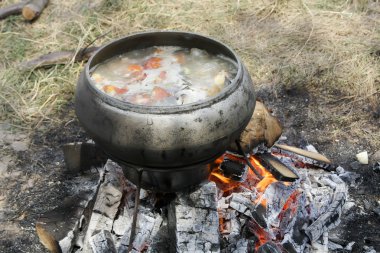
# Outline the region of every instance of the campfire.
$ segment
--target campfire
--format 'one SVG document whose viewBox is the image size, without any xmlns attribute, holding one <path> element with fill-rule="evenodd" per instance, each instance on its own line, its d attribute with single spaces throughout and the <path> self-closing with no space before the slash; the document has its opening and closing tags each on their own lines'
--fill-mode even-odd
<svg viewBox="0 0 380 253">
<path fill-rule="evenodd" d="M 157 193 L 140 189 L 138 215 L 132 246 L 129 245 L 135 207 L 136 186 L 124 177 L 121 167 L 110 160 L 100 169 L 100 182 L 94 185 L 85 205 L 77 212 L 78 221 L 74 224 L 63 226 L 65 233 L 60 232 L 60 239 L 53 228 L 57 229 L 56 212 L 46 215 L 39 220 L 37 228 L 41 241 L 53 252 L 129 252 L 195 252 L 311 252 L 316 249 L 327 251 L 327 242 L 328 230 L 338 224 L 347 193 L 346 186 L 336 173 L 330 172 L 328 164 L 310 157 L 310 152 L 285 145 L 275 145 L 269 152 L 252 154 L 246 158 L 238 154 L 227 152 L 209 165 L 211 172 L 208 181 L 194 188 L 174 193 Z M 278 164 L 269 169 L 265 159 L 269 154 Z M 296 178 L 288 177 L 294 173 Z M 272 170 L 280 170 L 277 174 Z M 284 172 L 284 167 L 290 171 Z M 324 157 L 316 153 L 314 155 Z"/>
<path fill-rule="evenodd" d="M 338 223 L 347 193 L 346 186 L 338 176 L 331 172 L 331 163 L 324 155 L 281 144 L 275 144 L 281 135 L 282 129 L 278 121 L 262 103 L 256 100 L 251 78 L 237 55 L 227 46 L 210 38 L 191 33 L 166 31 L 135 34 L 112 42 L 102 47 L 89 61 L 79 80 L 76 95 L 76 113 L 83 127 L 96 143 L 65 146 L 65 159 L 68 166 L 83 170 L 96 167 L 92 175 L 99 172 L 99 181 L 94 183 L 86 182 L 73 198 L 63 202 L 63 206 L 42 216 L 35 226 L 42 243 L 52 252 L 121 252 L 289 252 L 307 252 L 318 247 L 327 252 L 327 232 Z M 167 72 L 175 67 L 180 69 L 170 77 L 178 77 L 171 87 L 169 81 L 162 82 L 166 75 L 157 74 Z M 206 91 L 204 81 L 214 87 L 218 85 L 217 92 L 200 99 L 199 94 Z M 196 93 L 194 99 L 185 104 L 179 100 L 183 91 Z M 142 91 L 151 97 L 148 103 L 134 103 L 134 96 L 140 96 Z M 217 67 L 214 74 L 206 70 L 208 79 L 200 75 L 206 64 Z M 115 64 L 102 71 L 98 64 L 105 63 L 114 56 Z M 106 78 L 111 68 L 121 83 L 114 80 L 116 86 L 108 85 L 112 75 Z M 135 80 L 136 75 L 147 78 L 148 83 Z M 135 86 L 137 94 L 127 94 Z M 134 57 L 137 51 L 141 57 L 138 62 Z M 122 56 L 127 65 L 119 66 Z M 154 77 L 159 77 L 153 84 L 148 82 Z M 99 72 L 92 74 L 93 68 L 99 68 Z M 121 75 L 117 69 L 128 70 Z M 163 97 L 156 98 L 158 89 Z M 147 84 L 150 90 L 142 90 Z M 102 84 L 101 78 L 108 79 Z M 232 68 L 226 72 L 227 66 Z"/>
</svg>

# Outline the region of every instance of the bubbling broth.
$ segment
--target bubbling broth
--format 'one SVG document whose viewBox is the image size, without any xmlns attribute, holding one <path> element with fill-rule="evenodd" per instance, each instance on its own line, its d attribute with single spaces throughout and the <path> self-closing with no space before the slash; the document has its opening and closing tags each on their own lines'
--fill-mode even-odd
<svg viewBox="0 0 380 253">
<path fill-rule="evenodd" d="M 203 50 L 195 48 L 190 49 L 172 46 L 161 46 L 131 51 L 112 58 L 95 66 L 91 71 L 91 77 L 95 84 L 96 88 L 113 97 L 129 103 L 152 106 L 169 106 L 182 105 L 202 101 L 216 96 L 226 87 L 230 85 L 237 72 L 237 66 L 235 62 L 230 59 L 220 55 L 212 55 Z"/>
</svg>

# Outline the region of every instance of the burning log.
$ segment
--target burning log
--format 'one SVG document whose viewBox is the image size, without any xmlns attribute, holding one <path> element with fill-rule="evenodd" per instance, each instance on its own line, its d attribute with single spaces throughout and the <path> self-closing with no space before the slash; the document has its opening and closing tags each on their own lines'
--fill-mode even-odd
<svg viewBox="0 0 380 253">
<path fill-rule="evenodd" d="M 49 67 L 54 65 L 65 64 L 69 62 L 74 58 L 74 62 L 86 61 L 94 54 L 98 47 L 90 47 L 84 48 L 79 50 L 78 52 L 74 50 L 53 52 L 36 58 L 32 60 L 20 63 L 19 68 L 22 70 L 31 70 L 44 67 Z"/>
<path fill-rule="evenodd" d="M 329 206 L 328 210 L 324 213 L 314 222 L 310 226 L 306 228 L 305 232 L 312 242 L 318 240 L 324 232 L 326 232 L 330 229 L 334 228 L 339 223 L 339 219 L 341 215 L 343 206 L 346 200 L 347 194 L 347 190 L 345 185 L 343 181 L 336 175 L 331 176 L 332 181 L 336 184 L 332 202 Z"/>
<path fill-rule="evenodd" d="M 163 220 L 161 216 L 156 213 L 152 213 L 151 208 L 140 206 L 139 211 L 139 217 L 137 221 L 136 234 L 134 238 L 132 250 L 139 252 L 143 251 L 153 241 L 154 241 L 162 226 Z M 132 225 L 133 208 L 129 208 L 125 206 L 124 212 L 122 217 L 115 221 L 113 230 L 116 235 L 122 234 L 119 232 L 123 231 L 121 239 L 119 240 L 118 251 L 120 253 L 128 252 L 130 238 L 130 234 Z"/>
<path fill-rule="evenodd" d="M 264 167 L 269 170 L 272 174 L 277 180 L 282 181 L 292 182 L 299 178 L 297 174 L 289 167 L 282 163 L 280 160 L 268 153 L 263 153 L 261 154 L 256 154 L 256 156 Z"/>
<path fill-rule="evenodd" d="M 218 232 L 219 222 L 216 207 L 216 186 L 214 182 L 209 182 L 197 190 L 189 194 L 189 192 L 183 192 L 179 193 L 176 199 L 169 205 L 168 222 L 169 231 L 171 231 L 174 245 L 172 247 L 177 252 L 220 252 L 219 239 L 219 230 Z"/>
<path fill-rule="evenodd" d="M 271 242 L 268 242 L 264 244 L 258 248 L 257 253 L 281 253 L 283 252 L 278 246 Z"/>
<path fill-rule="evenodd" d="M 90 245 L 89 246 L 90 239 L 94 235 L 96 231 L 107 230 L 111 231 L 113 223 L 115 217 L 121 200 L 122 194 L 122 182 L 120 181 L 123 177 L 122 172 L 119 167 L 113 166 L 113 164 L 110 160 L 105 166 L 105 173 L 104 180 L 100 186 L 99 190 L 88 226 L 86 234 L 84 238 L 84 248 L 85 252 L 89 251 Z"/>
<path fill-rule="evenodd" d="M 31 21 L 37 18 L 38 18 L 49 2 L 48 0 L 31 0 L 27 2 L 22 9 L 22 14 L 25 19 L 29 21 Z"/>
<path fill-rule="evenodd" d="M 90 242 L 92 250 L 93 253 L 106 253 L 104 252 L 111 253 L 116 253 L 116 249 L 110 232 L 106 230 L 101 230 L 100 232 L 94 235 L 90 238 Z"/>
</svg>

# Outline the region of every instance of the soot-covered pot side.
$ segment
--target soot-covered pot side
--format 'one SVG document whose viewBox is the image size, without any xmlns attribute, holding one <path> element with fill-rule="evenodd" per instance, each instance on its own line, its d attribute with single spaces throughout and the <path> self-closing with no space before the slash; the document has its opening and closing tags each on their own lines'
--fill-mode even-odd
<svg viewBox="0 0 380 253">
<path fill-rule="evenodd" d="M 135 34 L 115 41 L 103 47 L 90 59 L 78 82 L 76 94 L 75 108 L 79 121 L 91 137 L 115 160 L 144 167 L 162 168 L 166 169 L 191 165 L 211 161 L 223 153 L 232 141 L 238 138 L 252 116 L 255 104 L 255 97 L 252 82 L 247 71 L 233 51 L 221 43 L 206 37 L 196 34 L 180 32 L 151 32 Z M 233 82 L 216 97 L 205 101 L 181 106 L 160 107 L 136 105 L 120 101 L 97 90 L 92 84 L 89 71 L 93 66 L 110 58 L 128 51 L 154 46 L 163 46 L 161 45 L 189 47 L 196 47 L 215 54 L 222 54 L 236 61 L 238 66 L 238 73 Z"/>
</svg>

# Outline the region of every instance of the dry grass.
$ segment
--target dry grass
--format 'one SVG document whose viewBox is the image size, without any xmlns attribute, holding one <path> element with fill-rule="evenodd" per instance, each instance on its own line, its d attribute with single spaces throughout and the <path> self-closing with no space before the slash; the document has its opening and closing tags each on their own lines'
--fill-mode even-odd
<svg viewBox="0 0 380 253">
<path fill-rule="evenodd" d="M 336 108 L 348 102 L 353 106 L 358 102 L 365 102 L 374 107 L 378 106 L 380 87 L 380 2 L 371 0 L 354 2 L 339 0 L 231 0 L 158 1 L 153 0 L 129 1 L 125 0 L 103 1 L 61 1 L 53 0 L 40 19 L 31 24 L 25 22 L 19 17 L 11 17 L 0 22 L 0 53 L 2 57 L 0 61 L 0 118 L 18 126 L 33 128 L 44 122 L 58 122 L 62 120 L 56 115 L 66 103 L 72 100 L 77 78 L 82 68 L 82 64 L 69 63 L 65 66 L 20 73 L 16 67 L 19 62 L 53 51 L 67 49 L 79 49 L 98 36 L 109 31 L 109 34 L 97 42 L 98 45 L 133 32 L 149 30 L 182 30 L 196 32 L 212 36 L 229 44 L 240 54 L 257 84 L 283 85 L 287 87 L 301 87 L 320 94 L 321 100 L 325 102 L 341 98 L 341 103 L 333 104 Z M 0 8 L 15 1 L 5 0 L 0 3 Z"/>
</svg>

